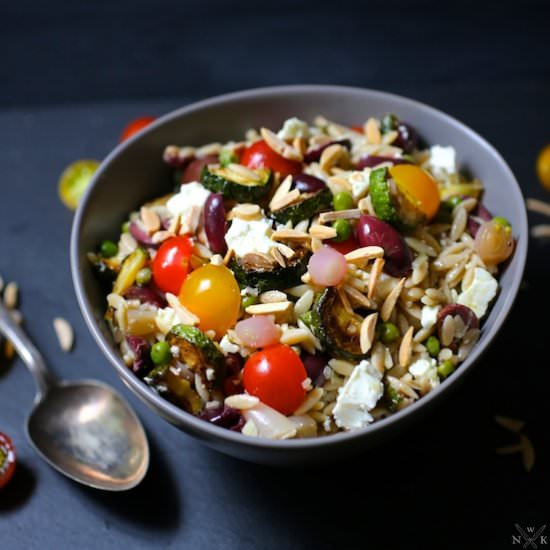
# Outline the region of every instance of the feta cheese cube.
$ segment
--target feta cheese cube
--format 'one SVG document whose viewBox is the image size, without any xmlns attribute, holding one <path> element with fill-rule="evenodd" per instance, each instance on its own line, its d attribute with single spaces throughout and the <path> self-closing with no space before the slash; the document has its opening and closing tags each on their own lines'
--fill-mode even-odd
<svg viewBox="0 0 550 550">
<path fill-rule="evenodd" d="M 230 353 L 238 353 L 240 348 L 239 347 L 239 346 L 235 344 L 230 341 L 227 335 L 224 335 L 219 344 L 220 346 L 221 351 L 226 355 Z"/>
<path fill-rule="evenodd" d="M 352 189 L 352 195 L 355 201 L 357 201 L 365 196 L 369 188 L 371 168 L 366 168 L 362 171 L 352 171 L 348 179 L 348 180 L 351 185 Z"/>
<path fill-rule="evenodd" d="M 203 209 L 210 192 L 206 189 L 197 181 L 184 184 L 181 185 L 180 191 L 168 200 L 166 204 L 166 207 L 172 216 L 180 215 L 182 220 L 186 220 L 191 217 L 192 209 L 195 207 L 199 208 L 201 213 Z"/>
<path fill-rule="evenodd" d="M 173 308 L 167 307 L 162 309 L 158 309 L 155 317 L 155 321 L 158 328 L 161 333 L 166 334 L 170 331 L 172 327 L 180 322 L 176 312 Z"/>
<path fill-rule="evenodd" d="M 370 361 L 366 360 L 362 360 L 354 369 L 344 386 L 340 388 L 335 406 L 333 412 L 333 416 L 337 426 L 349 430 L 362 428 L 372 422 L 373 418 L 369 411 L 373 409 L 380 398 L 382 397 L 384 388 L 381 381 L 382 375 Z"/>
<path fill-rule="evenodd" d="M 436 177 L 444 177 L 447 175 L 455 174 L 457 172 L 456 157 L 456 152 L 453 146 L 444 147 L 444 146 L 435 145 L 430 148 L 430 156 L 428 162 L 428 166 L 432 173 Z"/>
<path fill-rule="evenodd" d="M 420 358 L 409 366 L 409 371 L 417 380 L 427 379 L 432 389 L 440 383 L 437 371 L 437 363 L 435 359 L 429 358 Z"/>
<path fill-rule="evenodd" d="M 469 287 L 458 295 L 457 303 L 464 305 L 472 309 L 478 318 L 482 318 L 487 311 L 489 304 L 496 295 L 498 288 L 498 282 L 488 271 L 479 267 L 474 270 L 474 277 L 472 282 Z"/>
<path fill-rule="evenodd" d="M 277 134 L 280 139 L 286 140 L 290 140 L 296 138 L 296 137 L 307 138 L 309 137 L 309 128 L 307 123 L 295 117 L 293 117 L 288 119 L 284 122 L 282 127 Z"/>
<path fill-rule="evenodd" d="M 276 245 L 270 238 L 272 231 L 270 220 L 265 219 L 248 221 L 236 218 L 232 222 L 231 226 L 225 236 L 225 239 L 228 247 L 234 250 L 236 255 L 240 257 L 252 252 L 267 253 Z"/>
<path fill-rule="evenodd" d="M 427 329 L 432 327 L 437 321 L 437 316 L 441 306 L 437 305 L 435 306 L 425 306 L 422 308 L 421 319 L 421 324 L 422 328 Z"/>
</svg>

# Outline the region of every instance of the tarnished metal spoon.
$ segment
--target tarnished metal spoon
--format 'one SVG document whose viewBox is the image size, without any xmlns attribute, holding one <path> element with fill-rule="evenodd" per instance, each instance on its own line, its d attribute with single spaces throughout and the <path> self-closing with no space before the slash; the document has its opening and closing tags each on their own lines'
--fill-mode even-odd
<svg viewBox="0 0 550 550">
<path fill-rule="evenodd" d="M 61 473 L 85 485 L 103 490 L 120 491 L 135 487 L 143 478 L 149 465 L 149 448 L 144 430 L 138 418 L 125 400 L 110 387 L 97 381 L 59 381 L 48 371 L 41 355 L 19 326 L 15 322 L 6 308 L 0 303 L 0 332 L 12 342 L 18 354 L 34 377 L 37 385 L 37 392 L 33 409 L 28 418 L 26 427 L 28 438 L 39 455 Z"/>
</svg>

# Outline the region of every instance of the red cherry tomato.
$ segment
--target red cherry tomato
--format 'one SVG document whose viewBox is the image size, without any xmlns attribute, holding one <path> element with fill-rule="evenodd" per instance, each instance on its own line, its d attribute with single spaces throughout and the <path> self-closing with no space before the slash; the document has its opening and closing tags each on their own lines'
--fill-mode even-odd
<svg viewBox="0 0 550 550">
<path fill-rule="evenodd" d="M 15 449 L 9 437 L 0 432 L 0 489 L 4 487 L 9 482 L 13 475 L 16 467 L 16 462 Z"/>
<path fill-rule="evenodd" d="M 344 255 L 358 248 L 359 248 L 359 244 L 354 235 L 353 235 L 346 240 L 340 242 L 329 240 L 330 241 L 325 241 L 328 245 Z"/>
<path fill-rule="evenodd" d="M 130 122 L 124 129 L 119 139 L 119 143 L 120 143 L 128 139 L 143 129 L 150 124 L 155 121 L 155 117 L 149 116 L 145 116 L 136 119 Z"/>
<path fill-rule="evenodd" d="M 364 133 L 364 127 L 359 125 L 355 125 L 351 126 L 351 129 L 356 132 L 362 134 Z"/>
<path fill-rule="evenodd" d="M 286 345 L 278 344 L 253 353 L 245 364 L 243 372 L 243 383 L 246 390 L 249 394 L 257 396 L 263 403 L 286 415 L 292 414 L 303 402 L 305 395 L 303 383 L 307 377 L 307 373 L 300 358 L 293 349 Z"/>
<path fill-rule="evenodd" d="M 193 245 L 189 237 L 183 236 L 176 236 L 165 241 L 159 249 L 153 261 L 152 267 L 154 283 L 163 291 L 178 295 L 182 285 L 190 269 L 190 261 Z"/>
<path fill-rule="evenodd" d="M 302 163 L 286 159 L 272 150 L 264 140 L 260 140 L 247 147 L 243 152 L 241 158 L 241 164 L 253 169 L 260 168 L 267 168 L 280 173 L 284 176 L 297 174 L 302 171 Z"/>
</svg>

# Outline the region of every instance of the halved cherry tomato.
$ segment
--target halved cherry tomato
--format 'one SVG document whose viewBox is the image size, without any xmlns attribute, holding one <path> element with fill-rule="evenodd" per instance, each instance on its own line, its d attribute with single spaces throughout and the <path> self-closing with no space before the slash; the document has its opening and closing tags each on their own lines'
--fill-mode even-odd
<svg viewBox="0 0 550 550">
<path fill-rule="evenodd" d="M 344 255 L 360 247 L 355 235 L 352 234 L 352 236 L 345 240 L 340 242 L 332 240 L 325 241 L 328 245 Z"/>
<path fill-rule="evenodd" d="M 389 171 L 399 190 L 411 203 L 430 220 L 434 217 L 439 208 L 440 202 L 439 190 L 436 182 L 428 173 L 418 166 L 411 164 L 400 164 L 390 167 Z"/>
<path fill-rule="evenodd" d="M 253 169 L 260 168 L 268 168 L 285 176 L 299 174 L 302 170 L 302 163 L 286 159 L 271 149 L 264 140 L 260 140 L 247 147 L 243 152 L 241 158 L 241 164 Z"/>
<path fill-rule="evenodd" d="M 363 126 L 358 125 L 354 125 L 350 127 L 352 130 L 358 133 L 362 134 L 364 133 L 364 129 Z"/>
<path fill-rule="evenodd" d="M 95 160 L 78 160 L 67 166 L 61 175 L 58 184 L 58 194 L 64 204 L 72 210 L 76 209 L 81 198 L 88 186 L 93 176 L 101 163 Z"/>
<path fill-rule="evenodd" d="M 153 261 L 152 267 L 154 283 L 163 291 L 177 295 L 179 293 L 183 283 L 190 269 L 190 262 L 193 246 L 190 238 L 185 236 L 177 236 L 164 241 L 157 253 Z"/>
<path fill-rule="evenodd" d="M 286 345 L 278 344 L 252 354 L 245 364 L 243 372 L 243 384 L 248 393 L 257 397 L 265 404 L 286 415 L 292 414 L 303 402 L 305 395 L 303 384 L 308 375 L 300 358 L 293 349 Z"/>
<path fill-rule="evenodd" d="M 133 120 L 125 127 L 119 139 L 119 143 L 121 143 L 134 135 L 156 120 L 156 117 L 150 116 L 145 116 Z"/>
<path fill-rule="evenodd" d="M 234 326 L 239 316 L 241 304 L 240 290 L 236 280 L 231 271 L 223 265 L 208 264 L 193 271 L 185 281 L 179 295 L 180 302 L 190 311 L 200 318 L 199 327 L 202 331 L 214 330 L 217 337 L 222 337 L 228 329 Z"/>
<path fill-rule="evenodd" d="M 15 449 L 12 442 L 8 436 L 0 432 L 0 489 L 4 487 L 9 482 L 13 475 L 16 467 L 16 462 Z"/>
</svg>

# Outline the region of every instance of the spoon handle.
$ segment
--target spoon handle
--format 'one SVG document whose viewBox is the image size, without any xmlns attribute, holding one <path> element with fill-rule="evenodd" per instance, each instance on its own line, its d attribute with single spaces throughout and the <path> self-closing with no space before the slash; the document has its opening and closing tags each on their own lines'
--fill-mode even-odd
<svg viewBox="0 0 550 550">
<path fill-rule="evenodd" d="M 40 353 L 24 332 L 13 319 L 10 313 L 0 301 L 0 331 L 14 346 L 19 356 L 23 361 L 33 376 L 37 385 L 37 391 L 36 402 L 40 401 L 46 393 L 50 386 L 54 385 L 56 381 L 55 377 L 48 371 L 44 360 Z"/>
</svg>

